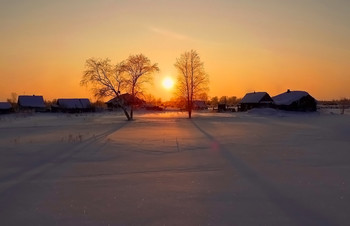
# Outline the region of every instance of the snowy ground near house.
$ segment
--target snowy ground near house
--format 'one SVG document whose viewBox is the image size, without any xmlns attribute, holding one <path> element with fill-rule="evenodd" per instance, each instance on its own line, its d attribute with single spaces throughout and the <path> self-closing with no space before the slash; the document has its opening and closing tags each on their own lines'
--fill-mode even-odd
<svg viewBox="0 0 350 226">
<path fill-rule="evenodd" d="M 207 112 L 195 113 L 193 120 L 187 120 L 185 112 L 137 113 L 135 122 L 127 122 L 122 114 L 109 113 L 99 114 L 22 114 L 0 115 L 0 225 L 349 225 L 350 218 L 350 113 L 341 115 L 335 110 L 324 110 L 314 113 L 295 113 L 266 109 L 256 109 L 245 113 L 213 113 Z"/>
</svg>

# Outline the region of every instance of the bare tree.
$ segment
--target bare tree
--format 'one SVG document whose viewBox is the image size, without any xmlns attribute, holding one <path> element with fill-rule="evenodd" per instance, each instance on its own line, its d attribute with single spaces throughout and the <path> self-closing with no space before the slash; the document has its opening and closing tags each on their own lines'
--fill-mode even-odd
<svg viewBox="0 0 350 226">
<path fill-rule="evenodd" d="M 188 112 L 188 117 L 190 118 L 192 117 L 193 101 L 201 94 L 206 93 L 208 89 L 208 84 L 209 82 L 208 75 L 205 73 L 203 61 L 202 63 L 198 54 L 195 50 L 191 50 L 182 54 L 176 61 L 175 65 L 174 65 L 178 72 L 177 85 L 177 95 L 186 99 L 186 109 Z"/>
<path fill-rule="evenodd" d="M 226 96 L 221 96 L 219 100 L 219 103 L 222 104 L 227 104 L 227 101 L 228 97 Z"/>
<path fill-rule="evenodd" d="M 151 78 L 152 73 L 159 71 L 157 64 L 151 64 L 150 60 L 142 54 L 137 55 L 132 55 L 126 60 L 114 66 L 111 64 L 109 59 L 103 59 L 105 60 L 91 58 L 87 60 L 83 77 L 81 81 L 81 85 L 85 85 L 92 84 L 95 97 L 106 97 L 108 96 L 117 97 L 118 104 L 122 109 L 128 120 L 132 120 L 135 101 L 135 97 L 142 92 L 144 83 L 151 81 L 152 77 Z M 130 115 L 126 105 L 120 96 L 121 91 L 126 91 L 131 92 L 132 99 L 130 108 Z"/>
<path fill-rule="evenodd" d="M 144 84 L 151 82 L 152 78 L 152 74 L 159 71 L 157 64 L 152 64 L 148 58 L 142 54 L 132 55 L 125 61 L 121 63 L 119 69 L 118 68 L 119 73 L 124 74 L 125 78 L 126 86 L 131 93 L 132 97 L 132 101 L 130 115 L 131 119 L 133 119 L 133 114 L 135 98 L 138 95 L 142 93 Z"/>
<path fill-rule="evenodd" d="M 232 97 L 228 97 L 227 100 L 227 105 L 232 106 L 237 104 L 238 102 L 237 101 L 237 97 L 235 96 L 230 96 Z"/>
<path fill-rule="evenodd" d="M 16 104 L 18 99 L 18 94 L 14 92 L 11 93 L 11 98 L 8 98 L 7 101 L 8 102 L 12 104 Z"/>
<path fill-rule="evenodd" d="M 122 88 L 124 88 L 126 83 L 123 77 L 120 69 L 121 65 L 119 64 L 115 66 L 111 64 L 109 59 L 99 59 L 91 58 L 86 61 L 85 69 L 82 80 L 79 84 L 84 85 L 92 84 L 93 88 L 94 95 L 99 98 L 104 97 L 110 96 L 119 97 Z M 118 99 L 120 103 L 118 103 L 121 107 L 124 113 L 128 120 L 132 119 L 129 114 L 125 105 L 120 101 L 120 97 Z"/>
<path fill-rule="evenodd" d="M 210 101 L 211 108 L 212 107 L 214 108 L 217 107 L 219 103 L 219 99 L 216 95 L 215 97 L 212 97 Z"/>
<path fill-rule="evenodd" d="M 10 103 L 13 108 L 13 109 L 17 109 L 18 105 L 17 104 L 18 98 L 18 94 L 14 92 L 11 93 L 11 98 L 7 98 L 7 102 Z"/>
</svg>

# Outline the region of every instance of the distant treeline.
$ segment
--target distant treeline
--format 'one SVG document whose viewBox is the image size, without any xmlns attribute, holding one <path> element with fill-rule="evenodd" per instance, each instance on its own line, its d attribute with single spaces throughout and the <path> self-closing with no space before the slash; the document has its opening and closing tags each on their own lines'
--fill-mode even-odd
<svg viewBox="0 0 350 226">
<path fill-rule="evenodd" d="M 348 106 L 349 108 L 350 104 L 350 99 L 346 98 L 341 98 L 343 99 L 335 100 L 322 100 L 318 101 L 319 106 L 320 105 L 329 106 Z"/>
</svg>

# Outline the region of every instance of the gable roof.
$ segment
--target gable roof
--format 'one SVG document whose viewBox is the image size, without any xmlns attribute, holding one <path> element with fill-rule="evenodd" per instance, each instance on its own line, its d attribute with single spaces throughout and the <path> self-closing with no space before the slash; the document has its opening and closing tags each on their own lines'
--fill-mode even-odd
<svg viewBox="0 0 350 226">
<path fill-rule="evenodd" d="M 71 98 L 69 99 L 61 98 L 57 100 L 57 104 L 62 108 L 69 109 L 85 109 L 90 108 L 90 100 L 86 98 Z"/>
<path fill-rule="evenodd" d="M 120 99 L 124 104 L 129 105 L 132 103 L 132 95 L 128 93 L 123 94 L 119 95 L 119 97 L 115 97 L 105 103 L 108 104 L 119 105 L 118 100 Z M 135 104 L 141 104 L 145 103 L 145 101 L 137 97 L 135 97 Z"/>
<path fill-rule="evenodd" d="M 44 101 L 43 96 L 37 96 L 33 95 L 33 96 L 22 95 L 18 97 L 18 102 L 19 106 L 23 107 L 36 108 L 45 108 L 45 104 Z"/>
<path fill-rule="evenodd" d="M 269 100 L 264 100 L 265 103 L 265 101 L 270 102 L 272 102 L 272 100 L 268 93 L 266 92 L 254 92 L 252 93 L 248 93 L 244 96 L 240 102 L 241 103 L 261 103 L 264 98 L 268 99 Z"/>
<path fill-rule="evenodd" d="M 8 102 L 0 102 L 0 110 L 8 110 L 12 108 L 12 105 Z"/>
<path fill-rule="evenodd" d="M 203 100 L 193 100 L 193 105 L 197 106 L 198 107 L 207 107 L 207 105 L 205 101 Z"/>
<path fill-rule="evenodd" d="M 296 101 L 297 101 L 304 97 L 309 95 L 310 94 L 304 91 L 289 91 L 289 90 L 286 92 L 273 97 L 275 104 L 280 105 L 289 105 Z"/>
</svg>

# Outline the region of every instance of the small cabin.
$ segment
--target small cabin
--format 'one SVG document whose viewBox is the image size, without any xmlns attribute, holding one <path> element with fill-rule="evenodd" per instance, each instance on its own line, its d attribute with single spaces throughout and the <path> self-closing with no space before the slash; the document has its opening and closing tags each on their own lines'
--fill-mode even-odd
<svg viewBox="0 0 350 226">
<path fill-rule="evenodd" d="M 8 102 L 0 102 L 0 114 L 4 114 L 9 113 L 13 110 L 12 105 Z"/>
<path fill-rule="evenodd" d="M 46 109 L 46 107 L 44 101 L 43 96 L 38 96 L 34 95 L 30 96 L 31 95 L 20 95 L 18 98 L 18 106 L 20 110 L 23 110 L 28 111 L 26 110 L 33 111 L 45 111 Z"/>
<path fill-rule="evenodd" d="M 273 100 L 267 92 L 254 92 L 250 93 L 247 93 L 238 104 L 238 110 L 241 111 L 245 111 L 255 108 L 272 107 L 273 105 Z"/>
<path fill-rule="evenodd" d="M 74 113 L 85 112 L 91 111 L 91 104 L 89 99 L 85 98 L 61 98 L 57 100 L 57 104 L 55 107 L 58 111 Z"/>
<path fill-rule="evenodd" d="M 311 96 L 308 92 L 304 91 L 293 91 L 287 90 L 287 92 L 278 95 L 274 97 L 273 98 L 275 105 L 276 108 L 278 109 L 292 111 L 316 111 L 317 109 L 317 103 L 316 99 Z"/>
</svg>

